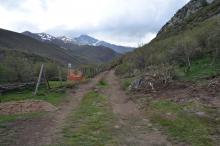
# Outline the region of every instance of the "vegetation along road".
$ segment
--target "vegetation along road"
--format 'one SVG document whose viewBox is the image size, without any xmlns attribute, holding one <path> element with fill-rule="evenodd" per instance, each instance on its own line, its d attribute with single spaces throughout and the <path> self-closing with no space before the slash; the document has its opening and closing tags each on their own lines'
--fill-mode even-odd
<svg viewBox="0 0 220 146">
<path fill-rule="evenodd" d="M 0 143 L 4 145 L 31 145 L 35 146 L 40 145 L 115 145 L 171 145 L 166 139 L 166 136 L 164 136 L 157 130 L 155 131 L 146 127 L 151 123 L 144 115 L 135 103 L 131 101 L 121 88 L 118 80 L 113 71 L 109 71 L 100 74 L 87 83 L 80 84 L 76 89 L 69 89 L 66 98 L 58 104 L 58 110 L 52 112 L 33 115 L 18 119 L 6 122 L 1 121 L 1 127 L 0 131 L 1 137 Z"/>
<path fill-rule="evenodd" d="M 218 126 L 216 119 L 212 119 L 218 113 L 215 109 L 206 107 L 199 103 L 192 102 L 184 104 L 182 103 L 178 104 L 168 99 L 161 98 L 159 92 L 151 95 L 141 94 L 136 94 L 129 92 L 123 88 L 125 80 L 119 79 L 115 74 L 115 70 L 102 72 L 92 79 L 73 87 L 69 88 L 63 98 L 57 101 L 56 93 L 47 101 L 56 105 L 57 109 L 47 112 L 36 112 L 27 114 L 9 115 L 1 115 L 0 126 L 1 145 L 13 146 L 16 145 L 21 146 L 25 145 L 32 146 L 48 146 L 53 145 L 82 146 L 100 146 L 104 145 L 109 146 L 152 146 L 159 145 L 163 146 L 180 145 L 217 145 L 218 141 L 217 131 L 214 127 Z M 173 93 L 181 95 L 184 89 L 177 90 L 171 88 Z M 169 88 L 167 91 L 163 91 L 163 96 L 169 95 Z M 198 112 L 192 114 L 192 110 L 196 110 Z M 157 94 L 158 98 L 151 98 Z"/>
</svg>

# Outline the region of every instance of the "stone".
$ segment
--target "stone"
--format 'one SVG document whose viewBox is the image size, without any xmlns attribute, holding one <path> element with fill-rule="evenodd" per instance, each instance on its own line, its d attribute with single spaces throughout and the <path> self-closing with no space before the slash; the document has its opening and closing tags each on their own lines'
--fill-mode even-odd
<svg viewBox="0 0 220 146">
<path fill-rule="evenodd" d="M 148 127 L 152 127 L 152 124 L 150 123 L 147 124 Z"/>
<path fill-rule="evenodd" d="M 205 116 L 205 112 L 196 112 L 195 114 L 199 116 Z"/>
<path fill-rule="evenodd" d="M 214 2 L 214 0 L 206 0 L 207 3 L 210 4 Z"/>
<path fill-rule="evenodd" d="M 115 125 L 114 127 L 115 129 L 119 129 L 121 127 L 119 125 Z"/>
<path fill-rule="evenodd" d="M 188 3 L 174 15 L 170 21 L 164 26 L 162 28 L 159 32 L 158 35 L 163 34 L 161 33 L 168 32 L 166 31 L 173 27 L 174 28 L 181 26 L 181 25 L 188 17 L 197 12 L 201 9 L 205 7 L 207 5 L 211 4 L 216 0 L 192 0 Z M 205 4 L 206 3 L 208 4 Z"/>
</svg>

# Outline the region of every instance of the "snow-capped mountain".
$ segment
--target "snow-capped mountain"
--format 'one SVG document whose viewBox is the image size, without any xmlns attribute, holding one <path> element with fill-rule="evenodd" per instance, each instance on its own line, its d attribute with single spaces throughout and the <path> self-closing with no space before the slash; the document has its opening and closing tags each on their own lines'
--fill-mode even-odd
<svg viewBox="0 0 220 146">
<path fill-rule="evenodd" d="M 50 41 L 56 39 L 56 38 L 48 34 L 44 33 L 39 33 L 37 34 L 40 38 L 41 37 L 42 40 Z"/>
<path fill-rule="evenodd" d="M 83 45 L 98 46 L 104 46 L 110 48 L 115 51 L 122 54 L 133 51 L 135 49 L 131 47 L 129 47 L 116 45 L 103 41 L 99 40 L 87 35 L 82 35 L 73 39 L 77 42 L 78 45 Z"/>
<path fill-rule="evenodd" d="M 63 41 L 65 43 L 75 43 L 73 44 L 77 43 L 75 40 L 69 37 L 65 36 L 61 36 L 56 38 L 59 39 Z"/>
<path fill-rule="evenodd" d="M 22 33 L 24 34 L 31 37 L 41 41 L 51 41 L 56 39 L 57 38 L 53 36 L 45 33 L 32 33 L 28 31 L 26 31 Z"/>
<path fill-rule="evenodd" d="M 78 46 L 77 44 L 74 40 L 74 39 L 64 36 L 59 37 L 55 37 L 51 35 L 44 33 L 34 33 L 27 31 L 23 32 L 22 34 L 30 37 L 42 42 L 56 45 L 66 50 L 70 49 L 73 50 L 74 48 L 78 48 L 79 44 Z"/>
<path fill-rule="evenodd" d="M 133 51 L 134 49 L 135 48 L 122 46 L 112 44 L 104 41 L 99 40 L 87 35 L 81 35 L 78 37 L 73 38 L 65 36 L 55 37 L 49 34 L 43 33 L 33 33 L 28 31 L 24 31 L 26 32 L 21 33 L 27 36 L 31 37 L 40 41 L 48 43 L 52 43 L 56 45 L 60 46 L 67 49 L 76 47 L 76 45 L 80 46 L 84 45 L 93 46 L 103 46 L 111 49 L 118 53 L 122 54 Z"/>
<path fill-rule="evenodd" d="M 77 44 L 80 45 L 86 45 L 97 46 L 95 45 L 99 40 L 96 39 L 87 35 L 81 35 L 78 37 L 74 38 L 75 41 L 76 39 Z"/>
</svg>

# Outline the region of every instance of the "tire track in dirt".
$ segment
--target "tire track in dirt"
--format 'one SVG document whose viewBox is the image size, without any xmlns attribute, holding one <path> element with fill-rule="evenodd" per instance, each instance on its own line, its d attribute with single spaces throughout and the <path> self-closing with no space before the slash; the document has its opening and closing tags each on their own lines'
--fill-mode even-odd
<svg viewBox="0 0 220 146">
<path fill-rule="evenodd" d="M 171 143 L 167 141 L 166 136 L 162 135 L 158 130 L 156 131 L 150 130 L 146 125 L 150 123 L 149 120 L 144 117 L 142 112 L 140 111 L 135 103 L 131 101 L 124 91 L 121 90 L 119 82 L 117 78 L 114 74 L 114 70 L 111 70 L 105 77 L 106 81 L 108 82 L 109 86 L 108 88 L 104 89 L 103 93 L 108 96 L 112 107 L 113 112 L 116 114 L 117 120 L 118 120 L 116 125 L 115 126 L 116 139 L 118 139 L 119 143 L 120 146 L 156 146 L 154 145 L 161 146 L 171 146 Z"/>
<path fill-rule="evenodd" d="M 97 84 L 99 80 L 103 77 L 105 73 L 101 73 L 101 74 L 97 76 L 86 84 L 81 84 L 77 89 L 73 89 L 68 91 L 68 98 L 60 104 L 57 111 L 50 113 L 48 113 L 43 116 L 31 119 L 25 120 L 19 120 L 15 122 L 10 123 L 8 126 L 7 131 L 3 131 L 6 136 L 4 140 L 5 144 L 3 145 L 16 146 L 33 146 L 54 145 L 62 140 L 62 130 L 65 125 L 66 120 L 73 110 L 77 108 L 84 94 L 85 94 Z"/>
</svg>

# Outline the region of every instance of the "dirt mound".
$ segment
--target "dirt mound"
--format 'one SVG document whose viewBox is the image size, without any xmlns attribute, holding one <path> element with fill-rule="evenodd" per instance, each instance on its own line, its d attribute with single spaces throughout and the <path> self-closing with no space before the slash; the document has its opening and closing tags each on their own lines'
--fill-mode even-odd
<svg viewBox="0 0 220 146">
<path fill-rule="evenodd" d="M 18 114 L 22 113 L 39 112 L 47 111 L 48 112 L 57 110 L 57 108 L 51 104 L 47 102 L 39 100 L 25 100 L 23 101 L 16 101 L 4 103 L 0 103 L 0 115 Z"/>
</svg>

